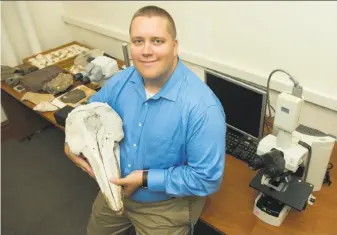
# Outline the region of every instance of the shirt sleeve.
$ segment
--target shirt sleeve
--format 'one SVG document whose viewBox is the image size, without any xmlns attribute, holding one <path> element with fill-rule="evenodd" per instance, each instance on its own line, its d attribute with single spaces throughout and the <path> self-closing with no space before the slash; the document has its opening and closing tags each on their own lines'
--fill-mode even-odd
<svg viewBox="0 0 337 235">
<path fill-rule="evenodd" d="M 176 197 L 192 195 L 204 196 L 209 195 L 215 192 L 219 189 L 223 178 L 225 162 L 225 144 L 226 130 L 225 115 L 222 109 L 217 106 L 210 106 L 202 113 L 193 118 L 189 124 L 186 149 L 187 152 L 188 164 L 175 167 L 171 167 L 167 169 L 150 169 L 148 173 L 148 190 L 155 191 L 165 192 Z"/>
</svg>

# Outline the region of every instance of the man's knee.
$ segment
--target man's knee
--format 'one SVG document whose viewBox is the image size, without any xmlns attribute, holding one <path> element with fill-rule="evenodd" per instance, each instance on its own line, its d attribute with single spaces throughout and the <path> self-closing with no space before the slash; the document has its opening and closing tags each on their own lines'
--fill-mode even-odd
<svg viewBox="0 0 337 235">
<path fill-rule="evenodd" d="M 199 218 L 203 208 L 205 200 L 205 198 L 195 197 L 188 197 L 184 198 L 178 198 L 161 202 L 141 205 L 128 199 L 126 204 L 128 204 L 132 208 L 129 216 L 137 231 L 137 235 L 185 235 L 189 234 L 192 224 L 195 224 Z"/>
<path fill-rule="evenodd" d="M 108 205 L 105 201 L 103 196 L 100 191 L 93 204 L 92 208 L 92 212 L 90 216 L 88 225 L 87 230 L 87 235 L 124 235 L 128 234 L 127 230 L 131 227 L 131 223 L 128 218 L 123 215 L 117 215 L 114 211 L 110 209 Z"/>
</svg>

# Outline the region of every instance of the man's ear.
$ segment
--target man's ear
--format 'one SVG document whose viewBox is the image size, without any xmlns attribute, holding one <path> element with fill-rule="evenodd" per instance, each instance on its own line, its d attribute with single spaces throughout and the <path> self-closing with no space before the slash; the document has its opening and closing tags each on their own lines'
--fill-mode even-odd
<svg viewBox="0 0 337 235">
<path fill-rule="evenodd" d="M 174 56 L 177 56 L 178 54 L 178 41 L 176 38 L 174 41 Z"/>
</svg>

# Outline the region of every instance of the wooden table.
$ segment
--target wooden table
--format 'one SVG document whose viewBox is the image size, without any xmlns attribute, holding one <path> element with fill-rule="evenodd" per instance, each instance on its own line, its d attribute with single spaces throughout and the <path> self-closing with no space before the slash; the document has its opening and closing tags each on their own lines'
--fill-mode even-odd
<svg viewBox="0 0 337 235">
<path fill-rule="evenodd" d="M 335 145 L 331 160 L 335 167 L 331 171 L 331 178 L 332 182 L 331 187 L 324 185 L 320 191 L 312 194 L 317 197 L 316 203 L 312 206 L 307 206 L 306 210 L 299 212 L 292 210 L 286 218 L 281 227 L 274 227 L 263 222 L 253 215 L 252 211 L 257 193 L 255 190 L 249 187 L 249 183 L 256 173 L 248 169 L 248 166 L 243 162 L 229 155 L 226 155 L 226 162 L 224 178 L 220 190 L 216 193 L 208 197 L 206 203 L 201 219 L 209 225 L 222 232 L 229 235 L 268 235 L 272 234 L 279 235 L 332 235 L 337 234 L 337 145 Z M 25 92 L 20 93 L 16 91 L 2 82 L 1 89 L 9 94 L 19 101 Z M 41 113 L 37 113 L 62 130 L 65 129 L 56 123 L 52 112 Z M 36 105 L 28 101 L 22 102 L 31 109 Z"/>
<path fill-rule="evenodd" d="M 203 213 L 201 219 L 210 225 L 223 232 L 229 235 L 268 235 L 272 234 L 279 235 L 303 235 L 307 234 L 318 235 L 332 235 L 337 234 L 337 172 L 336 167 L 332 169 L 330 174 L 332 183 L 331 186 L 323 185 L 321 190 L 312 194 L 316 197 L 316 203 L 312 206 L 308 205 L 304 211 L 298 212 L 292 209 L 280 227 L 276 227 L 266 224 L 253 215 L 253 211 L 254 201 L 257 195 L 257 191 L 249 187 L 249 183 L 256 173 L 248 169 L 247 165 L 241 161 L 229 155 L 226 155 L 226 162 L 224 178 L 220 190 L 207 198 L 206 205 Z M 337 166 L 337 145 L 335 144 L 331 160 L 335 167 Z"/>
<path fill-rule="evenodd" d="M 1 82 L 1 89 L 6 92 L 13 97 L 28 107 L 32 109 L 36 104 L 26 100 L 25 101 L 21 101 L 21 99 L 25 93 L 25 91 L 21 92 L 19 92 L 15 90 L 11 87 L 6 84 L 5 82 Z M 64 127 L 57 124 L 55 119 L 53 115 L 55 113 L 53 112 L 35 112 L 37 113 L 48 121 L 50 122 L 57 127 L 64 131 Z"/>
</svg>

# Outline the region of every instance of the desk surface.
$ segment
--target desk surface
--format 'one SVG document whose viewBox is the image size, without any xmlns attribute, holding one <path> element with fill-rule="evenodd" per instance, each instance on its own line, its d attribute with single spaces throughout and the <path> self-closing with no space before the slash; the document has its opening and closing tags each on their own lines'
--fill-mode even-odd
<svg viewBox="0 0 337 235">
<path fill-rule="evenodd" d="M 32 109 L 33 109 L 34 106 L 36 106 L 35 104 L 29 101 L 25 100 L 26 101 L 21 101 L 21 99 L 25 93 L 25 91 L 21 92 L 18 92 L 11 87 L 6 84 L 5 82 L 1 82 L 1 89 L 6 92 L 19 101 L 24 104 L 28 107 Z M 45 113 L 39 112 L 35 112 L 37 113 L 53 124 L 57 127 L 64 131 L 64 127 L 57 124 L 55 119 L 53 115 L 55 113 L 53 112 L 43 112 Z"/>
<path fill-rule="evenodd" d="M 337 192 L 337 169 L 333 168 L 330 173 L 332 184 L 329 186 L 323 185 L 321 191 L 312 193 L 316 198 L 316 203 L 312 206 L 308 205 L 304 211 L 298 212 L 292 209 L 280 227 L 274 227 L 263 222 L 253 215 L 253 207 L 257 192 L 248 186 L 251 179 L 255 176 L 255 172 L 249 170 L 246 164 L 229 155 L 226 155 L 226 162 L 224 178 L 220 190 L 216 193 L 208 197 L 206 203 L 201 219 L 210 225 L 223 232 L 229 235 L 268 235 L 272 234 L 277 235 L 314 235 L 330 235 L 337 234 L 337 202 L 336 198 Z M 337 165 L 337 144 L 335 144 L 332 156 L 330 160 L 336 168 Z"/>
<path fill-rule="evenodd" d="M 257 192 L 253 189 L 249 187 L 249 183 L 256 173 L 248 169 L 248 166 L 243 162 L 228 155 L 226 157 L 226 162 L 224 178 L 220 190 L 207 198 L 206 203 L 201 219 L 209 225 L 226 234 L 231 235 L 268 235 L 272 234 L 279 235 L 305 235 L 309 234 L 330 235 L 337 234 L 337 202 L 336 198 L 337 194 L 337 144 L 335 144 L 334 150 L 330 161 L 334 164 L 335 168 L 331 169 L 331 179 L 332 183 L 330 187 L 324 185 L 320 191 L 312 193 L 317 198 L 316 203 L 312 206 L 307 206 L 306 210 L 299 212 L 292 210 L 286 218 L 281 227 L 274 227 L 264 223 L 254 216 L 252 212 Z M 35 105 L 27 100 L 23 102 L 19 99 L 25 94 L 16 91 L 11 87 L 2 82 L 1 89 L 32 109 Z M 47 112 L 43 113 L 37 112 L 43 117 L 62 130 L 65 129 L 56 123 L 53 112 Z"/>
</svg>

